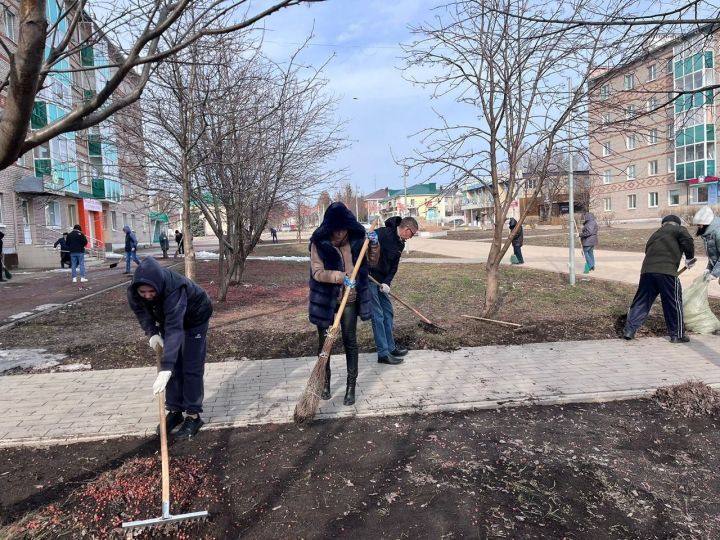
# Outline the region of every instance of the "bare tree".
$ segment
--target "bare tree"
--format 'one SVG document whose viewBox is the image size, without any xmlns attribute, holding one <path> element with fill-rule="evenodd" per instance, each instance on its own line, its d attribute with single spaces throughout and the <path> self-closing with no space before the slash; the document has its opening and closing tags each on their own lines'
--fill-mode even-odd
<svg viewBox="0 0 720 540">
<path fill-rule="evenodd" d="M 611 54 L 618 37 L 611 41 L 600 27 L 594 33 L 583 29 L 555 34 L 547 31 L 550 24 L 523 20 L 510 14 L 548 12 L 548 17 L 580 9 L 582 3 L 539 4 L 524 0 L 456 0 L 438 9 L 434 22 L 412 29 L 417 39 L 406 47 L 406 76 L 414 82 L 430 87 L 436 99 L 450 98 L 466 109 L 461 122 L 438 113 L 440 126 L 426 129 L 417 134 L 423 146 L 405 163 L 430 178 L 450 179 L 455 186 L 467 181 L 481 181 L 486 176 L 491 178 L 495 220 L 493 240 L 487 262 L 487 278 L 484 313 L 492 313 L 498 307 L 498 276 L 500 264 L 518 229 L 503 242 L 502 235 L 508 211 L 522 186 L 521 165 L 526 155 L 539 150 L 538 171 L 540 180 L 547 177 L 559 146 L 568 142 L 565 127 L 581 113 L 586 83 L 594 66 Z M 537 191 L 518 219 L 521 225 L 537 198 Z M 575 89 L 568 94 L 566 79 L 573 76 Z M 467 118 L 478 118 L 476 123 L 469 122 Z"/>
<path fill-rule="evenodd" d="M 157 0 L 146 2 L 123 1 L 103 4 L 94 17 L 86 0 L 55 3 L 60 12 L 54 20 L 47 20 L 47 0 L 20 0 L 19 19 L 19 37 L 16 45 L 2 38 L 0 42 L 10 61 L 10 70 L 0 83 L 0 90 L 5 104 L 0 116 L 0 170 L 7 168 L 21 155 L 63 133 L 85 129 L 98 124 L 138 100 L 158 63 L 186 48 L 204 36 L 225 34 L 250 27 L 264 18 L 284 8 L 321 0 L 280 0 L 258 10 L 249 0 L 180 0 L 173 3 Z M 111 71 L 102 88 L 89 99 L 77 100 L 68 113 L 43 127 L 29 132 L 28 128 L 36 95 L 44 88 L 49 74 L 98 72 L 102 69 Z M 108 62 L 101 66 L 87 66 L 80 60 L 84 50 L 96 44 L 107 45 L 111 40 L 115 45 L 108 55 Z M 132 88 L 126 92 L 118 91 L 129 80 Z"/>
<path fill-rule="evenodd" d="M 249 58 L 236 56 L 230 47 L 220 47 L 224 65 L 219 76 L 213 77 L 217 90 L 205 89 L 210 95 L 204 115 L 205 128 L 195 151 L 209 159 L 198 159 L 193 181 L 193 199 L 220 241 L 219 300 L 225 300 L 229 287 L 242 279 L 246 259 L 259 240 L 272 211 L 281 202 L 290 207 L 334 176 L 336 172 L 326 169 L 327 160 L 345 145 L 341 132 L 341 125 L 335 117 L 335 99 L 326 93 L 327 82 L 321 78 L 321 71 L 298 66 L 295 55 L 284 67 L 258 55 Z"/>
</svg>

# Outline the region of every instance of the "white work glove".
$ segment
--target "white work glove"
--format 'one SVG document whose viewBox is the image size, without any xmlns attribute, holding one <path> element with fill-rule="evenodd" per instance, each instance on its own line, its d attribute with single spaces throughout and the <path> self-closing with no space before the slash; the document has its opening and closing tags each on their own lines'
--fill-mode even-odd
<svg viewBox="0 0 720 540">
<path fill-rule="evenodd" d="M 708 282 L 713 280 L 715 277 L 711 274 L 709 270 L 705 270 L 704 275 L 703 273 L 704 280 Z"/>
<path fill-rule="evenodd" d="M 389 295 L 390 291 L 390 286 L 384 283 L 380 284 L 380 289 L 384 294 Z"/>
<path fill-rule="evenodd" d="M 160 348 L 164 348 L 164 342 L 163 338 L 159 334 L 155 334 L 150 338 L 149 342 L 149 346 L 154 350 L 157 352 Z"/>
<path fill-rule="evenodd" d="M 159 372 L 155 381 L 153 384 L 153 393 L 157 394 L 165 390 L 167 384 L 172 375 L 172 371 L 167 370 Z"/>
</svg>

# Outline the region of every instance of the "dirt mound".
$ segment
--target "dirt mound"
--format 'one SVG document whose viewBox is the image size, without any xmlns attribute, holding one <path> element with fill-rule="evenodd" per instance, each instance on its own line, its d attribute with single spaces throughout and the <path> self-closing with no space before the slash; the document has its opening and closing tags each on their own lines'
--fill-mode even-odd
<svg viewBox="0 0 720 540">
<path fill-rule="evenodd" d="M 64 503 L 48 506 L 30 514 L 17 524 L 0 529 L 0 539 L 78 538 L 125 538 L 127 533 L 120 528 L 123 522 L 155 518 L 161 516 L 161 481 L 159 457 L 132 459 L 117 469 L 103 473 L 94 480 L 71 494 Z M 207 465 L 193 457 L 171 460 L 171 514 L 179 514 L 206 509 L 213 501 L 217 501 L 216 479 L 209 473 Z M 134 530 L 133 538 L 169 538 L 180 539 L 201 538 L 197 531 L 203 520 L 190 520 L 160 527 L 151 527 Z"/>
<path fill-rule="evenodd" d="M 661 407 L 675 411 L 687 417 L 693 416 L 710 415 L 720 415 L 720 392 L 701 382 L 687 382 L 682 384 L 658 389 L 652 397 Z"/>
</svg>

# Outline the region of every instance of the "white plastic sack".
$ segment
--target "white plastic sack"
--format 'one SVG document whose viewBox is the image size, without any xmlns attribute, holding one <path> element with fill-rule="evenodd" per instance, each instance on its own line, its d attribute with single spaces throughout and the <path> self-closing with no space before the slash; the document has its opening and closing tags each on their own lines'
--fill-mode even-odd
<svg viewBox="0 0 720 540">
<path fill-rule="evenodd" d="M 701 334 L 708 334 L 720 329 L 720 321 L 713 313 L 710 308 L 708 298 L 708 288 L 709 284 L 701 274 L 683 293 L 683 313 L 685 326 L 687 330 Z"/>
</svg>

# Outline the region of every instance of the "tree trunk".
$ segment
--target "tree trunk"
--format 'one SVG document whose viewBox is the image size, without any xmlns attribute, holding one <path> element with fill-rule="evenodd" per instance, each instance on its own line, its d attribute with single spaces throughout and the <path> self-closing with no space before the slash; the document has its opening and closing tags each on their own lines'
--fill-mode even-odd
<svg viewBox="0 0 720 540">
<path fill-rule="evenodd" d="M 487 277 L 486 278 L 486 287 L 485 308 L 483 312 L 483 316 L 487 317 L 495 314 L 498 308 L 498 289 L 499 263 L 490 264 L 489 261 L 486 266 Z"/>
<path fill-rule="evenodd" d="M 38 80 L 43 61 L 43 56 L 48 23 L 46 17 L 46 0 L 22 0 L 20 4 L 20 23 L 18 43 L 16 52 L 10 59 L 10 68 L 8 92 L 0 118 L 0 170 L 7 168 L 17 160 L 27 134 L 36 95 Z"/>
<path fill-rule="evenodd" d="M 183 241 L 185 253 L 184 268 L 186 277 L 193 280 L 195 276 L 195 256 L 192 237 L 190 205 L 191 201 L 191 190 L 187 156 L 185 152 L 181 164 L 181 169 L 183 193 Z"/>
</svg>

